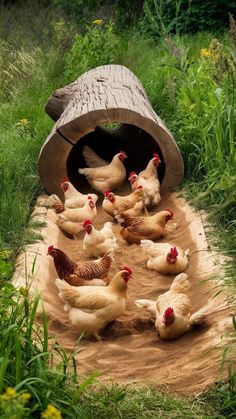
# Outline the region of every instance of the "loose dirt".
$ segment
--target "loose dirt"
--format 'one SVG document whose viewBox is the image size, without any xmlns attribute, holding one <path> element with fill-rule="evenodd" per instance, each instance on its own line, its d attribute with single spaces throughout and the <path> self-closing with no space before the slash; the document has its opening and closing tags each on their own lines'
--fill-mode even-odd
<svg viewBox="0 0 236 419">
<path fill-rule="evenodd" d="M 176 193 L 166 194 L 158 207 L 158 211 L 170 207 L 173 211 L 177 228 L 174 233 L 162 240 L 175 243 L 185 249 L 190 248 L 189 266 L 186 272 L 189 276 L 191 286 L 189 294 L 192 302 L 192 312 L 210 303 L 217 310 L 208 317 L 206 325 L 185 335 L 178 339 L 170 342 L 160 340 L 152 322 L 150 314 L 134 305 L 134 299 L 146 298 L 155 299 L 159 294 L 168 290 L 175 276 L 164 276 L 146 269 L 146 258 L 138 244 L 128 245 L 119 236 L 119 225 L 114 222 L 114 231 L 118 239 L 119 248 L 112 266 L 111 274 L 115 273 L 127 263 L 133 270 L 133 277 L 129 282 L 126 313 L 119 319 L 106 327 L 101 334 L 105 340 L 98 342 L 92 337 L 83 337 L 79 344 L 80 351 L 76 357 L 80 374 L 87 375 L 96 370 L 101 372 L 100 381 L 104 382 L 133 383 L 153 383 L 158 387 L 163 387 L 171 392 L 188 395 L 198 394 L 211 386 L 219 377 L 222 352 L 229 333 L 232 329 L 232 309 L 226 308 L 217 312 L 218 308 L 226 298 L 225 291 L 214 297 L 221 289 L 218 280 L 213 278 L 218 272 L 217 257 L 209 250 L 201 214 L 194 211 L 183 198 L 178 197 Z M 25 286 L 26 280 L 31 282 L 31 294 L 40 291 L 49 321 L 50 334 L 69 352 L 77 348 L 76 343 L 80 334 L 70 323 L 67 313 L 63 311 L 63 304 L 59 298 L 55 283 L 56 273 L 52 258 L 46 255 L 48 246 L 53 245 L 67 253 L 75 262 L 86 260 L 82 248 L 82 240 L 75 241 L 65 237 L 56 224 L 57 214 L 44 206 L 46 197 L 42 195 L 38 200 L 32 219 L 44 221 L 47 225 L 40 230 L 44 239 L 26 247 L 26 253 L 20 255 L 14 277 L 14 283 L 17 287 Z M 98 217 L 94 223 L 98 228 L 111 219 L 99 206 Z M 32 265 L 35 269 L 32 275 Z"/>
</svg>

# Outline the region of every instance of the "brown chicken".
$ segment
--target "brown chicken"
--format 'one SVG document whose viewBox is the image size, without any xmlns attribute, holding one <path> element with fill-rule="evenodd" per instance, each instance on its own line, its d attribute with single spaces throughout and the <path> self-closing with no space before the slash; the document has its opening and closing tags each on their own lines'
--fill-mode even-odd
<svg viewBox="0 0 236 419">
<path fill-rule="evenodd" d="M 113 260 L 108 251 L 103 257 L 94 261 L 90 261 L 82 262 L 78 264 L 74 262 L 62 251 L 58 249 L 53 246 L 49 246 L 47 254 L 51 256 L 54 261 L 54 265 L 57 272 L 59 278 L 65 280 L 69 284 L 73 286 L 88 285 L 106 285 L 109 281 L 107 276 Z"/>
<path fill-rule="evenodd" d="M 138 186 L 137 190 L 126 196 L 121 196 L 115 195 L 112 191 L 108 191 L 104 192 L 104 199 L 102 203 L 103 209 L 110 215 L 114 218 L 114 213 L 115 209 L 118 213 L 125 213 L 131 216 L 135 216 L 139 215 L 142 211 L 144 203 L 143 190 L 142 186 Z"/>
<path fill-rule="evenodd" d="M 143 299 L 134 301 L 138 307 L 142 307 L 151 312 L 155 319 L 155 327 L 159 335 L 162 339 L 171 340 L 177 338 L 190 330 L 195 326 L 202 324 L 210 313 L 210 310 L 206 308 L 201 309 L 193 314 L 190 314 L 191 306 L 190 298 L 187 295 L 190 285 L 188 277 L 184 272 L 176 276 L 169 290 L 163 294 L 159 295 L 156 301 Z"/>
<path fill-rule="evenodd" d="M 79 173 L 85 175 L 91 187 L 99 192 L 103 193 L 104 191 L 111 190 L 115 189 L 123 185 L 126 175 L 126 170 L 123 161 L 127 156 L 125 152 L 121 151 L 115 155 L 110 163 L 102 159 L 91 149 L 87 146 L 84 146 L 82 153 L 83 153 L 86 163 L 91 167 L 85 168 L 78 168 Z"/>
<path fill-rule="evenodd" d="M 169 243 L 155 243 L 150 240 L 141 240 L 140 246 L 146 254 L 148 258 L 147 264 L 147 268 L 158 272 L 164 274 L 178 274 L 183 272 L 187 269 L 188 263 L 189 249 L 183 251 L 180 247 L 176 247 L 176 246 Z"/>
<path fill-rule="evenodd" d="M 83 207 L 89 198 L 91 198 L 96 202 L 98 198 L 99 197 L 95 194 L 83 194 L 76 189 L 69 180 L 70 179 L 66 178 L 61 182 L 60 186 L 64 194 L 64 196 L 65 200 L 64 205 L 58 196 L 54 194 L 50 195 L 48 198 L 48 202 L 51 208 L 53 208 L 57 213 L 61 213 L 62 212 L 66 209 L 71 209 Z"/>
<path fill-rule="evenodd" d="M 81 332 L 85 331 L 85 332 L 93 334 L 97 340 L 101 339 L 97 333 L 109 323 L 115 320 L 125 312 L 126 304 L 126 300 L 127 284 L 132 274 L 132 270 L 127 266 L 125 266 L 122 271 L 118 272 L 111 280 L 107 287 L 74 287 L 69 285 L 64 281 L 57 278 L 55 282 L 59 290 L 59 296 L 65 304 L 63 309 L 67 311 L 71 322 Z"/>
<path fill-rule="evenodd" d="M 120 233 L 122 237 L 126 242 L 139 244 L 142 239 L 146 239 L 155 240 L 165 235 L 177 226 L 173 225 L 168 229 L 166 225 L 168 221 L 173 219 L 173 212 L 168 209 L 157 213 L 152 216 L 145 217 L 143 216 L 131 217 L 124 213 L 120 214 L 115 210 L 115 216 L 117 220 L 123 228 L 121 229 Z"/>
</svg>

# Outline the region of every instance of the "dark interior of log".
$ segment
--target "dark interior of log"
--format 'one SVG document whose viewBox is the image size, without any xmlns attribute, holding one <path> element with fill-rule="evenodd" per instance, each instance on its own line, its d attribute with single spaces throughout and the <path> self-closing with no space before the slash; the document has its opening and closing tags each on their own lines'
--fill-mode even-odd
<svg viewBox="0 0 236 419">
<path fill-rule="evenodd" d="M 81 138 L 73 147 L 67 159 L 67 174 L 70 180 L 80 191 L 85 192 L 91 189 L 84 176 L 78 174 L 78 168 L 87 167 L 82 154 L 82 149 L 84 145 L 89 145 L 99 156 L 110 162 L 115 154 L 122 150 L 126 152 L 128 157 L 125 161 L 125 165 L 127 172 L 127 176 L 133 170 L 137 172 L 137 173 L 144 169 L 151 158 L 154 152 L 158 153 L 161 159 L 161 163 L 158 168 L 159 181 L 161 182 L 165 174 L 165 163 L 159 146 L 153 137 L 137 126 L 127 124 L 123 124 L 116 128 L 108 128 L 103 126 L 99 126 L 93 131 Z"/>
</svg>

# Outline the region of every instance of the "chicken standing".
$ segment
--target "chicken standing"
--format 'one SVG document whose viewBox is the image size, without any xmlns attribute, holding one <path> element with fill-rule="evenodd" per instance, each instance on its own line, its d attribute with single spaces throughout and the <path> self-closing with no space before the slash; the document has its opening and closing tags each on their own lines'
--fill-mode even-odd
<svg viewBox="0 0 236 419">
<path fill-rule="evenodd" d="M 94 200 L 88 197 L 87 201 L 82 208 L 72 209 L 65 209 L 62 213 L 58 214 L 57 224 L 62 230 L 71 235 L 76 239 L 78 235 L 83 229 L 82 225 L 83 221 L 87 219 L 88 217 L 92 220 L 94 220 L 97 214 L 96 204 Z"/>
<path fill-rule="evenodd" d="M 140 185 L 143 187 L 144 199 L 145 206 L 148 208 L 156 205 L 160 202 L 161 198 L 160 193 L 160 185 L 157 173 L 157 168 L 161 161 L 159 155 L 155 152 L 152 159 L 148 163 L 146 169 L 142 171 L 137 175 L 134 171 L 130 173 L 128 180 L 130 181 L 132 190 L 135 191 Z"/>
<path fill-rule="evenodd" d="M 115 320 L 125 312 L 126 304 L 126 299 L 127 283 L 133 273 L 130 268 L 125 266 L 123 270 L 117 273 L 111 280 L 107 287 L 73 287 L 58 278 L 56 280 L 56 285 L 59 290 L 59 296 L 65 304 L 64 310 L 68 312 L 71 323 L 78 328 L 80 332 L 84 331 L 93 334 L 99 341 L 101 338 L 97 333 L 109 323 Z"/>
<path fill-rule="evenodd" d="M 98 231 L 92 224 L 92 220 L 85 220 L 83 224 L 83 228 L 85 231 L 85 235 L 83 241 L 83 249 L 87 257 L 97 257 L 102 256 L 109 250 L 112 254 L 118 247 L 116 242 L 116 238 L 113 232 L 112 227 L 112 222 L 106 222 L 101 230 Z"/>
<path fill-rule="evenodd" d="M 191 330 L 194 326 L 202 324 L 210 313 L 206 308 L 201 309 L 193 314 L 190 314 L 191 306 L 190 298 L 187 295 L 190 285 L 187 274 L 183 273 L 177 275 L 174 280 L 168 291 L 158 296 L 156 301 L 143 299 L 134 301 L 138 307 L 143 307 L 155 317 L 155 327 L 159 335 L 162 339 L 171 340 L 176 338 Z"/>
<path fill-rule="evenodd" d="M 180 248 L 175 246 L 168 243 L 155 243 L 150 240 L 141 240 L 140 244 L 142 249 L 148 257 L 147 266 L 148 269 L 156 271 L 163 274 L 176 274 L 184 272 L 188 265 L 188 258 L 190 250 L 188 248 L 185 252 Z"/>
<path fill-rule="evenodd" d="M 121 196 L 115 195 L 112 191 L 108 191 L 104 192 L 104 199 L 102 203 L 103 209 L 110 215 L 114 218 L 114 213 L 115 209 L 118 213 L 125 213 L 131 216 L 137 216 L 142 212 L 144 203 L 143 190 L 142 186 L 138 186 L 137 190 L 126 196 Z"/>
<path fill-rule="evenodd" d="M 143 216 L 131 217 L 126 214 L 115 212 L 115 216 L 117 220 L 121 225 L 123 227 L 120 232 L 123 239 L 129 243 L 134 243 L 139 244 L 142 239 L 156 240 L 170 232 L 172 232 L 176 227 L 176 225 L 167 226 L 167 222 L 173 218 L 173 212 L 168 209 L 159 212 L 151 216 L 145 217 Z"/>
<path fill-rule="evenodd" d="M 126 175 L 126 170 L 123 163 L 124 159 L 128 157 L 125 152 L 121 151 L 113 157 L 112 161 L 109 163 L 101 158 L 91 149 L 87 146 L 84 146 L 82 153 L 83 153 L 86 162 L 89 167 L 87 168 L 78 168 L 79 173 L 85 175 L 91 187 L 99 192 L 103 193 L 104 191 L 111 190 L 115 189 L 123 185 Z"/>
<path fill-rule="evenodd" d="M 97 202 L 98 196 L 95 194 L 83 194 L 76 189 L 69 180 L 70 179 L 66 178 L 61 182 L 60 186 L 64 194 L 65 203 L 63 204 L 59 197 L 55 194 L 50 195 L 48 198 L 48 202 L 51 208 L 52 207 L 58 213 L 62 212 L 66 209 L 71 209 L 83 207 L 87 201 L 89 197 L 93 199 L 96 203 Z"/>
<path fill-rule="evenodd" d="M 74 286 L 87 285 L 105 285 L 109 282 L 108 275 L 107 277 L 113 259 L 109 251 L 101 258 L 95 261 L 90 261 L 82 262 L 78 264 L 74 262 L 62 251 L 59 249 L 53 247 L 55 246 L 48 246 L 48 253 L 53 259 L 55 268 L 57 272 L 59 278 L 65 280 L 69 284 Z"/>
</svg>

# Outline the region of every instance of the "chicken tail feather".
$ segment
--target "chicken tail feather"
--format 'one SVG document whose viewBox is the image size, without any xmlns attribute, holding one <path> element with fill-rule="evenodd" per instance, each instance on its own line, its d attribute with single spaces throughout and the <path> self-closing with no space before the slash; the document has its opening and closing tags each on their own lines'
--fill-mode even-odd
<svg viewBox="0 0 236 419">
<path fill-rule="evenodd" d="M 109 163 L 96 154 L 91 148 L 85 145 L 83 148 L 82 153 L 86 163 L 88 167 L 93 168 L 104 166 L 108 165 Z"/>
<path fill-rule="evenodd" d="M 56 194 L 53 194 L 48 197 L 48 203 L 51 208 L 52 208 L 57 212 L 55 213 L 60 213 L 64 211 L 64 205 L 60 199 Z"/>
<path fill-rule="evenodd" d="M 173 291 L 181 293 L 185 293 L 189 290 L 190 286 L 189 280 L 188 279 L 188 275 L 184 273 L 180 273 L 182 274 L 177 275 L 171 285 L 170 290 Z"/>
</svg>

